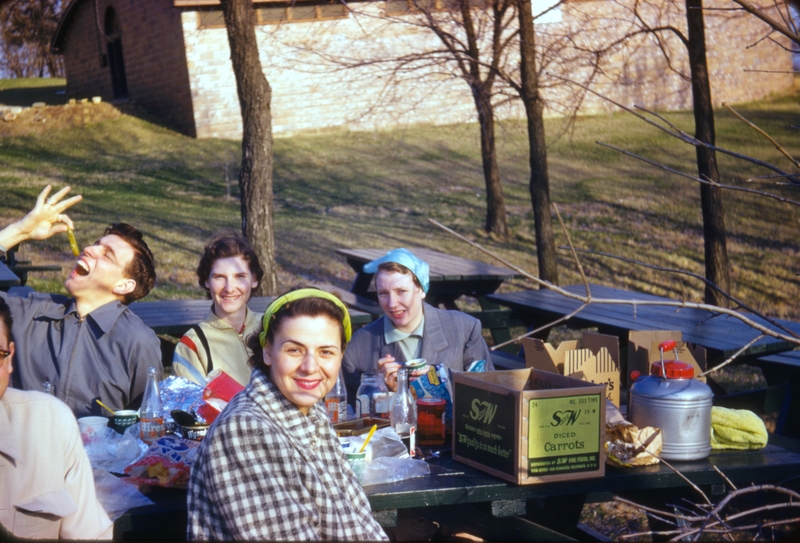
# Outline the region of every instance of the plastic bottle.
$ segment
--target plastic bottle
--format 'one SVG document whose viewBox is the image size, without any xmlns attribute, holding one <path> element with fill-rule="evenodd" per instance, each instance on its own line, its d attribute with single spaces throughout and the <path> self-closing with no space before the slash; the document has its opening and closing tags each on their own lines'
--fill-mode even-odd
<svg viewBox="0 0 800 543">
<path fill-rule="evenodd" d="M 140 410 L 140 437 L 145 443 L 149 444 L 155 441 L 164 435 L 165 429 L 162 405 L 155 367 L 149 367 L 148 372 L 147 381 L 142 403 Z"/>
<path fill-rule="evenodd" d="M 409 371 L 404 368 L 400 368 L 397 373 L 398 379 L 398 388 L 391 407 L 390 420 L 391 425 L 409 450 L 409 454 L 412 458 L 415 457 L 415 437 L 417 426 L 417 410 L 415 401 L 409 388 Z"/>
<path fill-rule="evenodd" d="M 338 378 L 333 388 L 328 393 L 325 398 L 326 409 L 330 420 L 333 423 L 341 422 L 346 420 L 347 396 L 343 375 L 340 369 Z"/>
<path fill-rule="evenodd" d="M 361 374 L 361 382 L 357 392 L 356 407 L 356 415 L 358 418 L 365 417 L 378 417 L 379 413 L 377 409 L 376 399 L 380 399 L 380 395 L 388 392 L 382 377 L 376 374 Z"/>
</svg>

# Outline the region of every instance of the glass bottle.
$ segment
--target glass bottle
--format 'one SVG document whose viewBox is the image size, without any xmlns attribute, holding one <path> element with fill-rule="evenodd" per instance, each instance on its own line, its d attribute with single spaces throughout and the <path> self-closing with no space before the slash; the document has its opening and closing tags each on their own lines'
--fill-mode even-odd
<svg viewBox="0 0 800 543">
<path fill-rule="evenodd" d="M 398 383 L 398 387 L 391 407 L 390 422 L 392 427 L 399 436 L 407 448 L 411 457 L 415 457 L 415 437 L 417 426 L 417 413 L 416 404 L 409 388 L 409 371 L 404 368 L 400 368 L 397 373 Z"/>
<path fill-rule="evenodd" d="M 343 375 L 341 369 L 338 378 L 333 388 L 328 393 L 325 398 L 326 409 L 328 414 L 329 420 L 333 423 L 341 422 L 346 420 L 347 396 Z"/>
<path fill-rule="evenodd" d="M 142 403 L 140 410 L 140 437 L 145 443 L 149 444 L 155 441 L 164 435 L 165 431 L 163 412 L 156 372 L 156 368 L 151 366 L 148 370 L 147 381 Z"/>
<path fill-rule="evenodd" d="M 48 380 L 49 381 L 44 381 L 42 384 L 42 390 L 43 392 L 51 395 L 55 395 L 55 385 Z"/>
<path fill-rule="evenodd" d="M 381 400 L 381 395 L 385 395 L 388 391 L 384 382 L 381 376 L 376 374 L 361 374 L 361 382 L 356 395 L 356 417 L 370 417 L 374 418 L 379 416 L 378 405 L 376 402 Z"/>
</svg>

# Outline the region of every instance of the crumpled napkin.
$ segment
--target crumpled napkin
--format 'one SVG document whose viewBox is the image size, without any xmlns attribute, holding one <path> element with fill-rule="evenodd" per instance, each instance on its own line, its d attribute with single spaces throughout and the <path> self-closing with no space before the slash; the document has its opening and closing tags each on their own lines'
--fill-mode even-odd
<svg viewBox="0 0 800 543">
<path fill-rule="evenodd" d="M 393 482 L 409 478 L 424 476 L 430 474 L 430 466 L 423 460 L 410 458 L 407 449 L 393 428 L 386 427 L 377 430 L 371 439 L 367 447 L 366 463 L 364 467 L 364 476 L 361 482 L 362 486 Z M 368 434 L 357 436 L 340 438 L 340 442 L 356 450 L 360 448 Z"/>
<path fill-rule="evenodd" d="M 626 421 L 606 424 L 607 441 L 605 445 L 607 459 L 619 465 L 627 467 L 648 465 L 660 463 L 658 456 L 661 452 L 663 444 L 660 428 L 647 427 L 640 429 L 635 425 Z"/>
<path fill-rule="evenodd" d="M 730 409 L 713 405 L 711 415 L 711 449 L 740 449 L 745 450 L 762 448 L 767 444 L 768 434 L 763 420 L 750 410 Z"/>
</svg>

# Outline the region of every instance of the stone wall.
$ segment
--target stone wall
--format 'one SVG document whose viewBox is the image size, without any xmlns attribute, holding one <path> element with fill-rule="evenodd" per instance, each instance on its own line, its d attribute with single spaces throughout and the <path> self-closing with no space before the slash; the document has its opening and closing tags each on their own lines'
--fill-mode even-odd
<svg viewBox="0 0 800 543">
<path fill-rule="evenodd" d="M 705 12 L 707 55 L 713 102 L 716 108 L 723 103 L 739 103 L 761 99 L 792 87 L 791 54 L 780 46 L 762 38 L 768 34 L 767 25 L 744 12 L 709 10 Z M 671 67 L 659 46 L 651 36 L 642 35 L 631 40 L 611 53 L 603 64 L 604 74 L 594 80 L 593 89 L 627 106 L 635 104 L 650 108 L 665 110 L 692 109 L 691 83 L 681 74 L 689 75 L 686 49 L 674 34 L 666 32 L 662 44 L 669 54 Z M 564 25 L 592 30 L 581 36 L 582 45 L 589 45 L 589 36 L 596 42 L 608 42 L 633 29 L 632 25 L 621 22 L 633 20 L 628 9 L 633 1 L 573 1 L 565 15 Z M 686 35 L 686 15 L 683 1 L 654 1 L 649 5 L 642 1 L 643 11 L 651 25 L 674 26 Z M 615 109 L 613 105 L 590 93 L 581 107 L 583 111 L 601 111 Z M 705 0 L 706 8 L 731 8 L 733 4 L 725 0 Z M 786 48 L 789 44 L 787 39 L 774 35 Z M 768 0 L 754 3 L 772 7 Z M 575 74 L 578 79 L 586 73 Z"/>
<path fill-rule="evenodd" d="M 276 135 L 338 127 L 360 130 L 392 128 L 413 123 L 445 124 L 476 121 L 476 113 L 469 90 L 453 65 L 437 64 L 406 72 L 393 72 L 390 65 L 368 64 L 375 59 L 400 56 L 424 49 L 441 48 L 440 42 L 431 33 L 409 25 L 391 24 L 380 18 L 384 3 L 350 3 L 353 12 L 347 19 L 256 26 L 262 62 L 272 89 L 273 130 Z M 749 15 L 726 11 L 710 11 L 706 14 L 708 57 L 714 104 L 754 100 L 792 87 L 792 74 L 765 72 L 791 70 L 791 54 L 768 40 L 748 49 L 765 34 L 765 25 Z M 561 22 L 537 25 L 537 38 L 545 45 L 561 50 L 563 61 L 546 65 L 543 80 L 549 115 L 563 113 L 580 101 L 583 113 L 614 109 L 608 102 L 547 75 L 559 74 L 576 81 L 587 81 L 594 69 L 589 58 L 566 44 L 571 42 L 590 47 L 611 43 L 630 29 L 629 1 L 573 0 L 562 8 Z M 607 53 L 591 87 L 626 105 L 637 104 L 656 109 L 689 109 L 692 103 L 689 83 L 680 73 L 687 73 L 685 47 L 673 36 L 665 35 L 664 46 L 671 51 L 672 70 L 652 37 L 641 36 Z M 241 138 L 241 121 L 225 28 L 200 28 L 196 11 L 187 8 L 181 15 L 197 137 Z M 644 7 L 653 21 L 685 29 L 684 2 L 658 1 Z M 525 118 L 519 102 L 509 101 L 498 107 L 497 118 Z M 513 74 L 517 69 L 518 57 L 508 57 L 503 68 Z M 367 63 L 361 68 L 342 69 L 342 63 Z M 705 4 L 729 7 L 723 0 L 713 0 Z M 513 91 L 498 83 L 496 88 L 512 95 Z"/>
<path fill-rule="evenodd" d="M 104 15 L 109 6 L 114 7 L 121 29 L 122 46 L 129 97 L 160 117 L 164 122 L 189 135 L 196 135 L 183 40 L 180 23 L 181 11 L 173 7 L 172 0 L 97 0 L 97 11 L 100 30 L 95 22 L 94 1 L 83 1 L 75 5 L 63 46 L 67 81 L 67 94 L 72 97 L 100 96 L 107 101 L 113 101 L 110 68 L 101 64 L 101 56 L 107 52 L 103 35 Z"/>
</svg>

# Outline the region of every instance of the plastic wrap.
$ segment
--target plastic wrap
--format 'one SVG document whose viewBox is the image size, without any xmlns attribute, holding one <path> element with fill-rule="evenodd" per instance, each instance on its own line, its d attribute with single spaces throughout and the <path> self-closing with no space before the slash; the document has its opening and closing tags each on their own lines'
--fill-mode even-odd
<svg viewBox="0 0 800 543">
<path fill-rule="evenodd" d="M 145 497 L 135 486 L 127 484 L 117 477 L 104 469 L 94 469 L 93 473 L 97 497 L 112 522 L 116 520 L 124 514 L 127 510 L 137 507 L 155 504 L 151 500 Z"/>
<path fill-rule="evenodd" d="M 362 486 L 386 483 L 430 474 L 430 467 L 426 462 L 410 458 L 406 447 L 394 429 L 386 427 L 376 431 L 367 446 L 366 463 L 362 482 Z M 363 435 L 338 438 L 346 449 L 359 450 L 367 436 Z"/>
<path fill-rule="evenodd" d="M 142 455 L 147 449 L 147 445 L 139 439 L 139 424 L 137 423 L 126 429 L 125 434 L 120 434 L 111 428 L 102 428 L 96 439 L 84 445 L 87 455 L 93 468 L 105 470 L 114 473 L 124 473 L 124 469 Z"/>
</svg>

